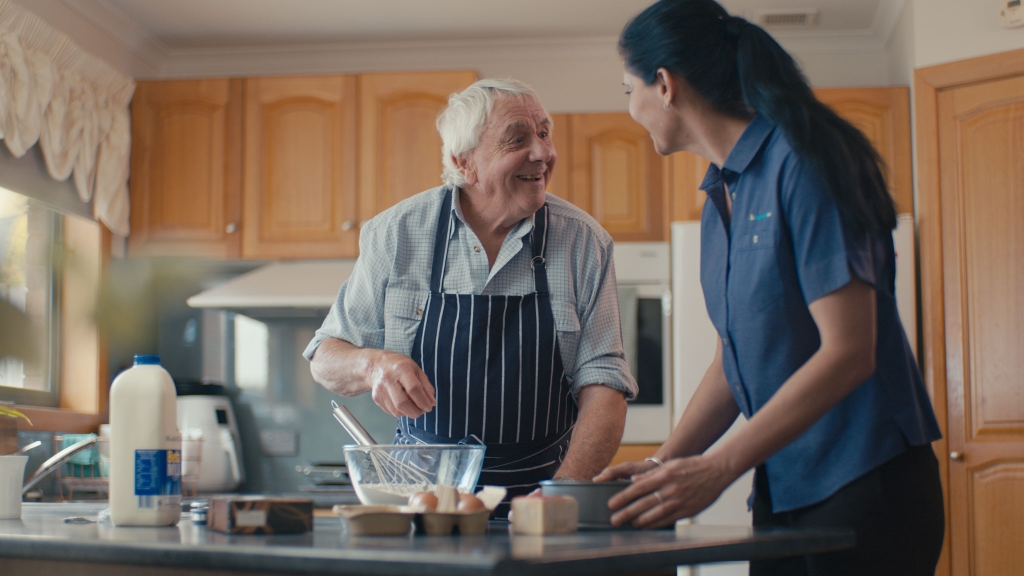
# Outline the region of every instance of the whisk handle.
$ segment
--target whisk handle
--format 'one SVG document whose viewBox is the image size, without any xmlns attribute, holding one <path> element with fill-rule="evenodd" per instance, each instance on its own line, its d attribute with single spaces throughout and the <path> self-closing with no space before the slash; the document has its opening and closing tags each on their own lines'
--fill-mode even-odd
<svg viewBox="0 0 1024 576">
<path fill-rule="evenodd" d="M 346 407 L 338 404 L 332 400 L 333 414 L 335 418 L 352 438 L 360 445 L 373 445 L 377 444 L 370 434 L 364 429 Z"/>
</svg>

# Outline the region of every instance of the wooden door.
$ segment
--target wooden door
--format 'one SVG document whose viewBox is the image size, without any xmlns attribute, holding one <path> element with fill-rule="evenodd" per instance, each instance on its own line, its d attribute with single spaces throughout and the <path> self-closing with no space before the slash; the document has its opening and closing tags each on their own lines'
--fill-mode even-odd
<svg viewBox="0 0 1024 576">
<path fill-rule="evenodd" d="M 131 173 L 129 182 L 131 210 L 128 252 L 130 256 L 188 256 L 218 258 L 238 257 L 240 245 L 238 230 L 240 215 L 241 80 L 207 79 L 199 80 L 139 82 L 131 105 L 132 121 Z"/>
<path fill-rule="evenodd" d="M 676 152 L 669 157 L 670 173 L 669 181 L 672 221 L 700 221 L 707 194 L 699 188 L 711 162 L 695 154 L 688 152 Z"/>
<path fill-rule="evenodd" d="M 1019 574 L 1024 562 L 1024 338 L 1024 114 L 1024 74 L 1009 78 L 965 85 L 938 93 L 939 171 L 947 407 L 948 411 L 950 556 L 953 575 Z"/>
<path fill-rule="evenodd" d="M 287 259 L 355 257 L 358 253 L 355 129 L 356 82 L 353 76 L 249 78 L 245 82 L 244 211 L 242 256 L 253 259 Z"/>
<path fill-rule="evenodd" d="M 441 140 L 436 128 L 436 119 L 451 94 L 467 87 L 478 79 L 476 72 L 470 71 L 428 72 L 365 74 L 359 76 L 359 188 L 361 196 L 361 221 L 366 220 L 406 198 L 442 184 Z"/>
<path fill-rule="evenodd" d="M 605 113 L 601 114 L 576 114 L 571 117 L 572 157 L 571 201 L 592 215 L 611 235 L 615 241 L 664 241 L 668 239 L 669 203 L 662 178 L 664 161 L 655 151 L 648 133 L 625 113 Z"/>
<path fill-rule="evenodd" d="M 572 178 L 571 133 L 571 114 L 551 114 L 553 125 L 551 135 L 556 152 L 557 158 L 552 178 L 548 186 L 548 192 L 563 199 L 571 201 Z"/>
<path fill-rule="evenodd" d="M 909 89 L 905 87 L 871 87 L 863 88 L 820 89 L 814 92 L 822 102 L 828 105 L 839 115 L 862 131 L 875 147 L 886 166 L 886 181 L 899 213 L 914 213 L 910 127 Z"/>
</svg>

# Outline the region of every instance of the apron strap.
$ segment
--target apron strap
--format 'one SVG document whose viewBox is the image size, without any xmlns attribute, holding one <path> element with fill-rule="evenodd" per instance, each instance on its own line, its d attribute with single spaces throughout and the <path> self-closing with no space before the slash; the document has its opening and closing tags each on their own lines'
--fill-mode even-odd
<svg viewBox="0 0 1024 576">
<path fill-rule="evenodd" d="M 533 256 L 531 266 L 534 272 L 536 292 L 543 294 L 547 294 L 549 290 L 546 272 L 546 262 L 545 257 L 546 249 L 548 217 L 549 209 L 546 202 L 535 214 L 535 224 L 534 229 L 531 233 L 530 238 Z M 535 236 L 540 237 L 540 242 L 534 241 Z"/>
<path fill-rule="evenodd" d="M 448 188 L 438 218 L 438 222 L 435 237 L 431 277 L 431 292 L 441 294 L 450 237 L 452 232 L 453 220 L 451 216 L 453 189 Z"/>
</svg>

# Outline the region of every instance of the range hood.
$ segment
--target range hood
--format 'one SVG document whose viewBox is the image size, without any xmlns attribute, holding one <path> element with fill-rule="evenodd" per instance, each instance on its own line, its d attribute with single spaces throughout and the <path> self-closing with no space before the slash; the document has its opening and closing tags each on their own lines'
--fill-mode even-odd
<svg viewBox="0 0 1024 576">
<path fill-rule="evenodd" d="M 334 303 L 340 287 L 350 276 L 356 260 L 333 260 L 329 261 L 274 262 L 236 277 L 191 297 L 185 300 L 190 307 L 224 309 L 255 317 L 289 317 L 322 316 Z"/>
</svg>

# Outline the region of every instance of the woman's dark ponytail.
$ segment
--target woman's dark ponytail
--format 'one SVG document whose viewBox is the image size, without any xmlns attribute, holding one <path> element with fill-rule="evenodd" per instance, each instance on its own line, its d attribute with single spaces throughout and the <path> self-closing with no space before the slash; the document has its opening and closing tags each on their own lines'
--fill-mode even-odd
<svg viewBox="0 0 1024 576">
<path fill-rule="evenodd" d="M 824 178 L 846 224 L 855 233 L 890 230 L 896 226 L 896 213 L 883 176 L 881 158 L 864 135 L 817 99 L 791 56 L 763 29 L 739 17 L 731 16 L 713 0 L 660 0 L 633 19 L 624 29 L 618 43 L 628 70 L 649 84 L 654 81 L 659 67 L 681 75 L 703 97 L 723 113 L 740 116 L 756 111 L 784 131 L 797 153 Z"/>
</svg>

